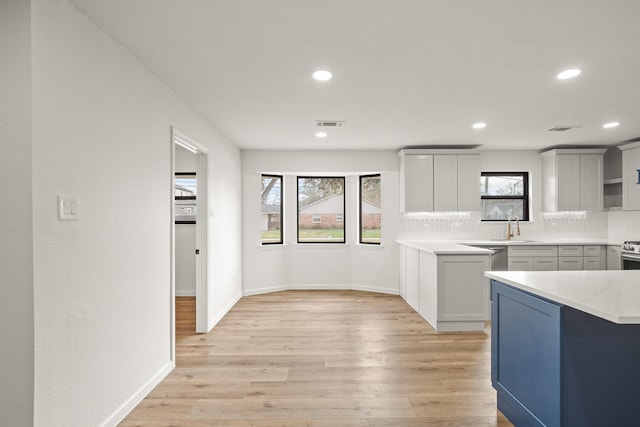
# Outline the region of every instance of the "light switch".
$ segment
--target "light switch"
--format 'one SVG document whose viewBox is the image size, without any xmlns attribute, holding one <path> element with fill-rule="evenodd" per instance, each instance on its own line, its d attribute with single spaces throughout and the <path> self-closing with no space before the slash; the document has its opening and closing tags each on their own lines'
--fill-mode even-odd
<svg viewBox="0 0 640 427">
<path fill-rule="evenodd" d="M 79 208 L 79 204 L 77 198 L 73 197 L 58 195 L 58 216 L 59 220 L 78 220 L 80 217 Z"/>
</svg>

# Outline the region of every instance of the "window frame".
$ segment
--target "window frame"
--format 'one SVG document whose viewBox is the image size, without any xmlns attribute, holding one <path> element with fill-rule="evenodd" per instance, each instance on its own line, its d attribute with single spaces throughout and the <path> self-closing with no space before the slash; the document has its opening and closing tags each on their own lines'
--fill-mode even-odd
<svg viewBox="0 0 640 427">
<path fill-rule="evenodd" d="M 270 245 L 284 245 L 284 175 L 268 174 L 264 174 L 264 172 L 261 176 L 261 181 L 265 178 L 276 178 L 280 180 L 280 212 L 279 216 L 280 236 L 280 241 L 266 242 L 261 237 L 261 243 L 263 246 Z"/>
<path fill-rule="evenodd" d="M 382 241 L 382 228 L 380 224 L 380 233 L 381 233 L 379 242 L 371 242 L 363 241 L 363 226 L 362 222 L 363 214 L 362 205 L 363 207 L 362 190 L 362 182 L 363 178 L 371 178 L 375 177 L 379 178 L 381 184 L 381 173 L 377 173 L 375 174 L 359 175 L 358 184 L 358 208 L 359 212 L 358 221 L 358 236 L 359 244 L 368 245 L 381 245 Z M 382 208 L 382 206 L 379 207 Z"/>
<path fill-rule="evenodd" d="M 179 205 L 175 203 L 177 201 L 185 201 L 194 200 L 194 208 L 197 209 L 197 176 L 196 172 L 175 172 L 174 175 L 174 209 Z M 176 196 L 175 193 L 176 178 L 185 177 L 190 177 L 193 176 L 196 181 L 196 195 L 192 196 Z M 182 220 L 174 219 L 174 224 L 196 224 L 196 220 Z M 194 219 L 195 217 L 195 211 L 194 213 Z"/>
<path fill-rule="evenodd" d="M 346 199 L 347 181 L 346 176 L 325 176 L 303 175 L 296 175 L 296 240 L 297 244 L 332 244 L 336 245 L 338 244 L 347 245 L 347 240 L 346 205 Z M 300 241 L 300 202 L 299 198 L 300 192 L 300 179 L 341 179 L 343 183 L 342 199 L 343 207 L 343 219 L 342 223 L 343 237 L 342 241 Z"/>
<path fill-rule="evenodd" d="M 487 176 L 522 176 L 523 180 L 523 196 L 513 196 L 503 195 L 495 196 L 481 195 L 481 203 L 485 200 L 523 200 L 523 218 L 518 218 L 519 221 L 524 222 L 530 221 L 530 212 L 529 208 L 530 204 L 529 189 L 529 172 L 481 172 L 481 178 Z M 506 222 L 508 219 L 487 219 L 481 218 L 481 222 Z"/>
</svg>

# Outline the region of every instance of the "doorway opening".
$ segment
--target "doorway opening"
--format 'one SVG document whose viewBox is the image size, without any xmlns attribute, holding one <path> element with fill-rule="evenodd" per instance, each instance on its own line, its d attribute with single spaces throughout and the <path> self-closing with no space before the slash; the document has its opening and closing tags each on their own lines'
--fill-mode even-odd
<svg viewBox="0 0 640 427">
<path fill-rule="evenodd" d="M 208 223 L 209 201 L 208 193 L 209 175 L 209 153 L 207 149 L 172 127 L 171 152 L 171 270 L 171 357 L 175 362 L 176 322 L 176 297 L 195 297 L 195 333 L 208 332 L 208 277 L 209 227 Z"/>
</svg>

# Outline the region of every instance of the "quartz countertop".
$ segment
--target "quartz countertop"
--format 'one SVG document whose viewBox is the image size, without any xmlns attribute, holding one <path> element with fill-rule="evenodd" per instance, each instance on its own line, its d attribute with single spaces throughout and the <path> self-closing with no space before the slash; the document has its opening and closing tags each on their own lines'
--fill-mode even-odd
<svg viewBox="0 0 640 427">
<path fill-rule="evenodd" d="M 470 246 L 453 241 L 445 241 L 413 240 L 398 240 L 397 243 L 414 248 L 429 253 L 437 255 L 472 255 L 493 254 L 492 250 Z"/>
<path fill-rule="evenodd" d="M 612 322 L 620 324 L 640 324 L 640 270 L 619 270 L 599 271 L 487 271 L 485 275 L 490 278 L 542 297 Z"/>
<path fill-rule="evenodd" d="M 472 254 L 493 253 L 488 249 L 475 247 L 474 245 L 486 247 L 497 246 L 548 246 L 571 245 L 606 245 L 613 244 L 602 240 L 594 239 L 566 239 L 544 240 L 519 240 L 516 239 L 512 240 L 398 240 L 397 243 L 418 249 L 430 253 L 437 254 Z"/>
<path fill-rule="evenodd" d="M 555 239 L 533 240 L 527 240 L 523 239 L 521 240 L 516 238 L 512 240 L 465 240 L 455 241 L 458 243 L 470 245 L 495 246 L 513 246 L 517 245 L 528 246 L 550 246 L 573 245 L 621 245 L 623 242 L 612 243 L 599 239 Z"/>
</svg>

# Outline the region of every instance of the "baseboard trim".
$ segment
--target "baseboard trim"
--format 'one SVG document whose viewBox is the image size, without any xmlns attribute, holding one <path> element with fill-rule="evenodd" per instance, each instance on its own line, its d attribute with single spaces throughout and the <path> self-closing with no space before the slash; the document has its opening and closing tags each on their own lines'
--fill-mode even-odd
<svg viewBox="0 0 640 427">
<path fill-rule="evenodd" d="M 176 290 L 175 292 L 175 296 L 196 297 L 196 293 L 195 290 Z"/>
<path fill-rule="evenodd" d="M 175 368 L 175 364 L 173 361 L 169 361 L 131 396 L 106 419 L 101 424 L 100 422 L 99 427 L 116 427 L 156 386 Z"/>
<path fill-rule="evenodd" d="M 212 330 L 215 326 L 231 309 L 243 296 L 242 292 L 239 292 L 227 305 L 220 310 L 218 314 L 217 314 L 212 318 L 208 327 L 208 332 Z"/>
<path fill-rule="evenodd" d="M 291 290 L 353 290 L 376 293 L 381 293 L 395 295 L 399 295 L 399 289 L 383 288 L 351 284 L 334 284 L 330 285 L 324 284 L 292 284 L 290 285 L 283 285 L 265 288 L 262 288 L 245 291 L 243 293 L 244 296 L 256 295 L 282 291 Z"/>
</svg>

